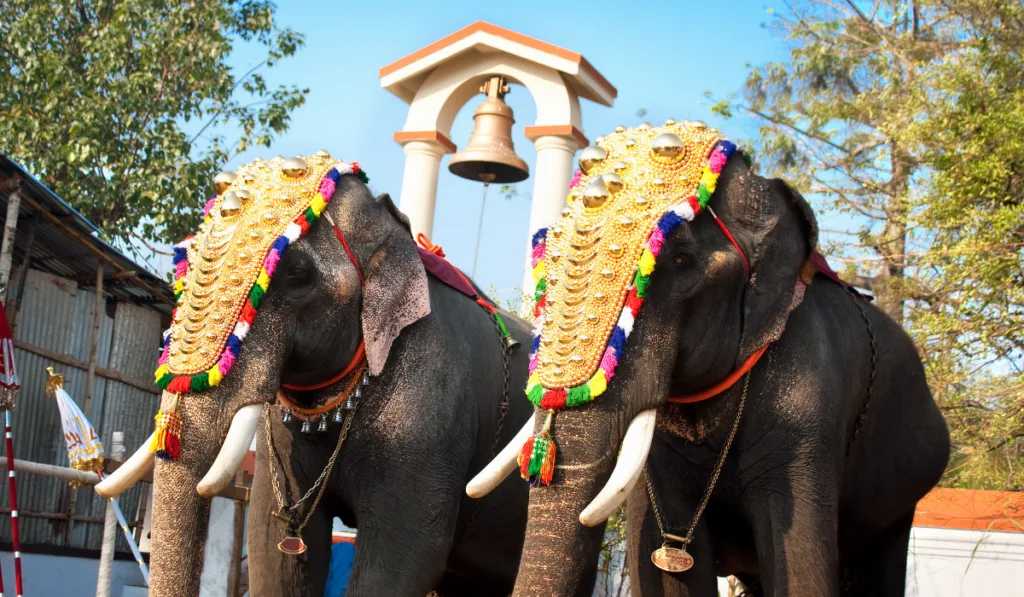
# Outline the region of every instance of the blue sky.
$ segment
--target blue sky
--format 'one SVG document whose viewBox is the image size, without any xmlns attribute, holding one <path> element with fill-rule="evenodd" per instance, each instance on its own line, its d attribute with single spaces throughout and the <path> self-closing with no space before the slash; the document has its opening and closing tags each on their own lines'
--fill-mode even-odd
<svg viewBox="0 0 1024 597">
<path fill-rule="evenodd" d="M 765 9 L 774 5 L 759 0 L 725 3 L 678 0 L 674 2 L 621 2 L 610 2 L 404 2 L 344 3 L 292 1 L 279 3 L 278 23 L 304 33 L 307 44 L 296 56 L 263 73 L 271 84 L 293 84 L 310 89 L 306 104 L 293 114 L 291 128 L 268 149 L 262 148 L 238 156 L 228 166 L 233 167 L 260 156 L 307 154 L 323 148 L 348 161 L 359 161 L 369 174 L 374 192 L 387 192 L 398 202 L 405 154 L 391 136 L 404 125 L 408 105 L 380 87 L 378 69 L 475 21 L 483 20 L 583 54 L 619 91 L 613 108 L 582 102 L 584 132 L 590 140 L 620 125 L 633 126 L 646 119 L 658 125 L 667 118 L 704 120 L 734 139 L 749 138 L 757 131 L 753 122 L 737 117 L 725 123 L 711 114 L 704 90 L 723 96 L 740 88 L 747 73 L 746 62 L 758 64 L 785 56 L 782 43 L 761 26 L 770 18 Z M 515 297 L 522 279 L 533 180 L 516 184 L 520 196 L 506 201 L 492 188 L 488 198 L 476 278 L 481 287 L 498 289 L 497 298 L 505 300 Z M 472 265 L 481 186 L 449 174 L 447 155 L 442 162 L 432 241 L 443 246 L 450 261 L 468 271 Z M 523 127 L 534 123 L 536 109 L 526 89 L 515 85 L 507 98 L 517 120 L 514 135 L 515 149 L 534 171 L 534 147 L 522 134 Z M 464 107 L 452 128 L 452 140 L 461 147 L 468 141 L 478 97 Z M 260 54 L 241 47 L 230 60 L 239 73 L 261 60 Z M 640 107 L 649 112 L 642 120 L 635 115 Z"/>
</svg>

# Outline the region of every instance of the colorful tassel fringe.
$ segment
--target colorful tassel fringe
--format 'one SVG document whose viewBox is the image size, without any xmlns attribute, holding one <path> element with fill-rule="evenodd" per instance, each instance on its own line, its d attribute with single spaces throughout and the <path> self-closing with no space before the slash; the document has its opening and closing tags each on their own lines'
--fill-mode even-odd
<svg viewBox="0 0 1024 597">
<path fill-rule="evenodd" d="M 528 480 L 531 486 L 542 485 L 549 485 L 553 477 L 555 466 L 557 447 L 550 435 L 550 428 L 555 411 L 548 411 L 544 426 L 539 434 L 530 437 L 524 445 L 518 457 L 518 462 L 522 478 Z"/>
<path fill-rule="evenodd" d="M 176 460 L 180 454 L 180 440 L 182 428 L 182 421 L 177 410 L 177 396 L 172 405 L 166 410 L 160 409 L 155 417 L 155 430 L 150 449 L 157 457 L 163 460 L 172 461 Z"/>
<path fill-rule="evenodd" d="M 612 379 L 648 289 L 657 258 L 665 241 L 682 221 L 690 221 L 705 208 L 716 188 L 719 176 L 726 163 L 736 150 L 736 145 L 723 139 L 712 150 L 703 169 L 698 186 L 694 193 L 666 212 L 659 220 L 646 242 L 619 318 L 607 341 L 606 348 L 596 372 L 589 380 L 575 387 L 552 389 L 543 387 L 537 373 L 540 343 L 545 318 L 547 282 L 545 265 L 547 227 L 537 230 L 532 237 L 531 263 L 535 282 L 534 338 L 530 359 L 526 393 L 529 400 L 537 407 L 549 412 L 543 431 L 525 444 L 519 456 L 521 476 L 533 485 L 550 483 L 554 467 L 555 444 L 551 439 L 549 432 L 553 414 L 563 409 L 585 405 L 603 393 Z M 582 175 L 578 170 L 569 188 L 579 185 Z"/>
</svg>

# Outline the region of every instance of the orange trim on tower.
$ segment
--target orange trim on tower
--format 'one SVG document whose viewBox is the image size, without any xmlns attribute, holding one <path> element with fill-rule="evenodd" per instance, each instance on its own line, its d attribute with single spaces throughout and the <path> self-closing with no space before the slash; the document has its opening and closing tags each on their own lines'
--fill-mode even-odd
<svg viewBox="0 0 1024 597">
<path fill-rule="evenodd" d="M 580 54 L 540 40 L 482 21 L 478 21 L 379 69 L 379 77 L 382 78 L 470 36 L 475 33 L 480 32 L 487 33 L 575 63 L 592 75 L 603 88 L 610 93 L 612 97 L 617 97 L 617 89 L 612 85 Z"/>
<path fill-rule="evenodd" d="M 394 133 L 393 138 L 397 143 L 402 144 L 412 141 L 436 141 L 449 150 L 445 153 L 455 153 L 458 147 L 446 136 L 435 130 L 431 131 L 399 131 Z"/>
<path fill-rule="evenodd" d="M 565 125 L 554 125 L 528 126 L 524 128 L 524 133 L 527 138 L 533 140 L 540 136 L 549 135 L 571 136 L 575 138 L 581 147 L 586 147 L 590 144 L 588 140 L 578 128 L 570 124 Z"/>
</svg>

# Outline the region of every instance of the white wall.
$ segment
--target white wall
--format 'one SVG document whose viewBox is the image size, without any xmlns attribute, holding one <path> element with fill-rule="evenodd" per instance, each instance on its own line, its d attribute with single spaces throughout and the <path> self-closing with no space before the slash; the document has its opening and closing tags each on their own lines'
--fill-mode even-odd
<svg viewBox="0 0 1024 597">
<path fill-rule="evenodd" d="M 1024 595 L 1024 533 L 993 532 L 924 527 L 914 527 L 909 547 L 906 596 L 911 597 L 996 597 Z"/>
</svg>

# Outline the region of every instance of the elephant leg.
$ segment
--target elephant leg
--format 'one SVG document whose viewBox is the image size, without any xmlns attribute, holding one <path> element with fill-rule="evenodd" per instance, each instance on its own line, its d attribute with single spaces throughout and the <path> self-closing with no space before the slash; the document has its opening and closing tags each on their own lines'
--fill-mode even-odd
<svg viewBox="0 0 1024 597">
<path fill-rule="evenodd" d="M 302 534 L 302 538 L 307 548 L 304 554 L 296 555 L 283 554 L 278 548 L 278 543 L 288 535 L 288 528 L 285 522 L 273 516 L 276 506 L 269 484 L 269 474 L 264 470 L 255 475 L 248 515 L 248 551 L 250 596 L 255 597 L 320 597 L 324 594 L 331 556 L 331 537 L 332 519 L 323 504 L 314 512 Z M 304 517 L 307 510 L 300 507 L 300 515 Z"/>
<path fill-rule="evenodd" d="M 418 477 L 410 472 L 391 469 L 377 472 L 381 478 L 360 489 L 359 508 L 356 515 L 358 527 L 354 562 L 345 597 L 365 597 L 385 594 L 394 597 L 424 597 L 437 586 L 444 572 L 451 547 L 462 489 L 461 478 L 452 479 L 450 475 L 420 475 L 412 487 L 399 481 Z M 425 465 L 419 469 L 425 473 L 432 470 Z"/>
<path fill-rule="evenodd" d="M 795 462 L 786 468 L 802 472 L 799 478 L 787 478 L 784 483 L 772 483 L 761 490 L 747 492 L 744 498 L 745 506 L 753 528 L 763 594 L 774 597 L 837 597 L 839 593 L 839 577 L 837 531 L 837 503 L 834 490 L 830 491 L 821 484 L 815 484 L 814 488 L 802 487 L 802 480 L 810 477 L 827 478 L 820 467 L 800 462 Z"/>
<path fill-rule="evenodd" d="M 653 597 L 714 597 L 718 595 L 713 552 L 708 530 L 704 522 L 699 523 L 692 542 L 687 550 L 694 558 L 694 567 L 683 573 L 667 573 L 654 566 L 650 555 L 662 545 L 662 538 L 647 492 L 643 477 L 633 488 L 627 501 L 627 555 L 631 580 L 631 591 L 634 596 Z M 683 524 L 692 519 L 697 503 L 679 498 L 679 494 L 664 493 L 658 495 L 663 517 L 670 511 L 673 521 Z M 671 499 L 671 508 L 666 506 Z"/>
<path fill-rule="evenodd" d="M 844 568 L 843 595 L 847 597 L 902 597 L 905 591 L 907 558 L 909 540 L 914 514 L 911 512 L 903 516 L 846 562 Z"/>
</svg>

